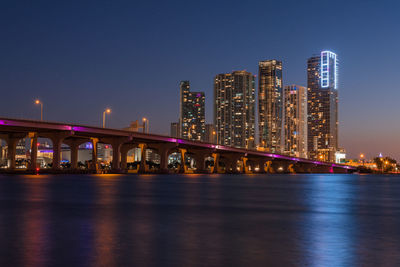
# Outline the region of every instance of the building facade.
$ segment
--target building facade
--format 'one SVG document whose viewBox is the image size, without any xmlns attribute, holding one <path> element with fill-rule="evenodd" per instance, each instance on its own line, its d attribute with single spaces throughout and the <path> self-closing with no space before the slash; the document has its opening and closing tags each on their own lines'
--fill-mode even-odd
<svg viewBox="0 0 400 267">
<path fill-rule="evenodd" d="M 179 131 L 182 138 L 186 139 L 199 141 L 203 141 L 205 137 L 205 96 L 204 92 L 190 92 L 190 85 L 189 81 L 180 81 L 180 117 L 179 119 L 180 127 Z"/>
<path fill-rule="evenodd" d="M 182 137 L 180 135 L 180 131 L 179 122 L 172 122 L 170 128 L 170 136 L 173 137 L 178 138 Z"/>
<path fill-rule="evenodd" d="M 320 55 L 309 58 L 307 62 L 308 101 L 308 152 L 310 158 L 314 159 L 335 162 L 335 154 L 338 149 L 338 62 L 337 55 L 329 51 L 322 51 Z"/>
<path fill-rule="evenodd" d="M 282 62 L 277 60 L 259 61 L 259 74 L 258 79 L 259 87 L 259 91 L 258 95 L 259 99 L 259 146 L 273 153 L 281 153 L 282 116 Z"/>
<path fill-rule="evenodd" d="M 307 158 L 307 96 L 307 90 L 305 87 L 296 85 L 284 86 L 283 100 L 284 112 L 284 153 L 288 155 L 298 157 Z"/>
<path fill-rule="evenodd" d="M 204 141 L 208 143 L 216 143 L 216 132 L 215 128 L 213 124 L 206 124 L 206 130 L 205 139 Z"/>
<path fill-rule="evenodd" d="M 249 72 L 245 71 L 235 71 L 231 73 L 217 75 L 214 80 L 214 124 L 216 132 L 216 142 L 219 144 L 244 148 L 254 148 L 255 128 L 255 76 Z"/>
</svg>

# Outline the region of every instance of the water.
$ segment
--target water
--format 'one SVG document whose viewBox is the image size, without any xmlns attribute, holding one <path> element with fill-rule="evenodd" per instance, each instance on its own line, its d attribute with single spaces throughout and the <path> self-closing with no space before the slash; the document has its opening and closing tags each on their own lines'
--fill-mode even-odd
<svg viewBox="0 0 400 267">
<path fill-rule="evenodd" d="M 0 266 L 233 266 L 400 266 L 400 176 L 346 175 L 311 175 L 170 175 L 162 176 L 156 175 L 130 176 L 119 175 L 89 176 L 85 175 L 29 176 L 0 176 Z"/>
</svg>

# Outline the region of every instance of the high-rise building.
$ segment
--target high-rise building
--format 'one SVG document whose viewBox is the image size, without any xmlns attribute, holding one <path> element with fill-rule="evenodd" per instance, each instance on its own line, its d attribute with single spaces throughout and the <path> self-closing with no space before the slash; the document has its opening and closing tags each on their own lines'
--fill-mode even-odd
<svg viewBox="0 0 400 267">
<path fill-rule="evenodd" d="M 273 153 L 281 153 L 282 115 L 282 62 L 277 60 L 259 61 L 259 91 L 258 95 L 259 99 L 259 146 Z"/>
<path fill-rule="evenodd" d="M 170 135 L 171 137 L 180 138 L 180 131 L 179 122 L 172 122 L 170 128 Z"/>
<path fill-rule="evenodd" d="M 190 92 L 190 86 L 189 81 L 181 81 L 180 84 L 180 121 L 179 119 L 180 126 L 179 130 L 182 138 L 193 140 L 200 141 L 204 140 L 205 134 L 205 96 L 204 92 Z"/>
<path fill-rule="evenodd" d="M 216 140 L 218 144 L 246 148 L 254 148 L 255 128 L 255 76 L 246 71 L 236 71 L 226 74 L 220 74 L 215 77 L 214 82 L 214 124 L 217 136 Z"/>
<path fill-rule="evenodd" d="M 307 90 L 305 87 L 296 85 L 284 86 L 283 100 L 284 114 L 284 153 L 288 155 L 298 157 L 307 158 Z"/>
<path fill-rule="evenodd" d="M 307 64 L 308 98 L 308 152 L 310 158 L 327 161 L 335 162 L 335 153 L 338 149 L 338 64 L 337 54 L 328 51 L 322 51 L 320 55 L 314 56 L 308 59 Z"/>
<path fill-rule="evenodd" d="M 213 124 L 206 124 L 206 130 L 205 139 L 204 141 L 208 143 L 216 143 L 216 133 L 215 128 Z"/>
</svg>

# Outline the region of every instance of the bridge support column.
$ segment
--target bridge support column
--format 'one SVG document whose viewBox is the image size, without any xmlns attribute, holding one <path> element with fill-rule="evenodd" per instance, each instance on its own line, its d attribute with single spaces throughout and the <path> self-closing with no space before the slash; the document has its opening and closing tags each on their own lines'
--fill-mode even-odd
<svg viewBox="0 0 400 267">
<path fill-rule="evenodd" d="M 180 147 L 179 152 L 181 156 L 181 163 L 179 171 L 179 173 L 188 173 L 187 168 L 185 162 L 186 149 L 181 148 Z"/>
<path fill-rule="evenodd" d="M 218 173 L 219 171 L 219 163 L 220 157 L 219 153 L 214 153 L 212 154 L 213 162 L 213 167 L 211 169 L 211 173 Z"/>
<path fill-rule="evenodd" d="M 168 158 L 172 148 L 173 149 L 177 146 L 174 144 L 165 144 L 159 146 L 158 150 L 160 157 L 160 168 L 159 172 L 162 173 L 169 173 L 168 164 Z"/>
<path fill-rule="evenodd" d="M 79 146 L 84 143 L 92 141 L 90 139 L 80 138 L 74 138 L 72 139 L 65 139 L 64 138 L 63 143 L 67 144 L 70 148 L 71 158 L 71 169 L 73 170 L 77 170 L 78 168 L 78 162 Z"/>
<path fill-rule="evenodd" d="M 196 172 L 199 173 L 207 173 L 206 167 L 205 164 L 205 159 L 208 154 L 200 151 L 194 151 L 193 157 L 196 163 Z"/>
<path fill-rule="evenodd" d="M 9 137 L 7 141 L 7 153 L 8 163 L 9 169 L 14 170 L 16 167 L 16 146 L 20 138 L 13 137 Z"/>
<path fill-rule="evenodd" d="M 74 143 L 70 145 L 71 161 L 71 169 L 75 170 L 78 169 L 78 160 L 79 144 L 76 144 Z"/>
<path fill-rule="evenodd" d="M 91 170 L 96 172 L 97 174 L 98 170 L 98 157 L 97 150 L 98 138 L 91 138 L 92 146 L 92 163 L 90 167 Z"/>
<path fill-rule="evenodd" d="M 60 168 L 61 154 L 61 150 L 62 138 L 57 137 L 53 137 L 55 138 L 52 138 L 53 146 L 53 156 L 52 169 L 55 170 L 59 170 Z"/>
<path fill-rule="evenodd" d="M 168 164 L 168 158 L 170 153 L 172 149 L 176 148 L 177 145 L 174 143 L 164 143 L 159 144 L 152 144 L 151 147 L 157 150 L 158 153 L 160 157 L 160 162 L 159 173 L 161 173 L 165 174 L 169 173 Z"/>
<path fill-rule="evenodd" d="M 139 146 L 141 150 L 141 160 L 139 168 L 139 173 L 146 173 L 148 170 L 146 160 L 146 151 L 147 145 L 145 144 L 139 144 Z"/>
<path fill-rule="evenodd" d="M 236 155 L 236 154 L 234 155 L 224 155 L 225 159 L 225 169 L 227 173 L 238 173 L 237 166 L 237 161 L 241 159 L 241 155 Z"/>
<path fill-rule="evenodd" d="M 264 174 L 267 173 L 265 164 L 267 160 L 264 158 L 262 158 L 258 160 L 259 171 L 257 172 L 262 173 Z"/>
<path fill-rule="evenodd" d="M 115 172 L 120 172 L 121 170 L 121 165 L 120 167 L 121 159 L 121 147 L 124 141 L 120 140 L 117 139 L 112 142 L 111 143 L 113 151 L 112 167 L 112 171 Z"/>
<path fill-rule="evenodd" d="M 250 162 L 248 158 L 247 157 L 243 157 L 241 158 L 242 170 L 241 170 L 244 174 L 248 174 L 253 173 L 251 172 L 255 170 L 252 167 L 252 171 L 250 171 Z"/>
<path fill-rule="evenodd" d="M 121 170 L 122 172 L 126 172 L 127 170 L 127 159 L 128 149 L 127 149 L 123 147 L 121 147 Z"/>
<path fill-rule="evenodd" d="M 37 144 L 37 134 L 35 133 L 30 133 L 29 137 L 31 138 L 30 147 L 30 164 L 29 169 L 32 170 L 36 170 L 37 166 L 37 152 L 38 148 Z"/>
</svg>

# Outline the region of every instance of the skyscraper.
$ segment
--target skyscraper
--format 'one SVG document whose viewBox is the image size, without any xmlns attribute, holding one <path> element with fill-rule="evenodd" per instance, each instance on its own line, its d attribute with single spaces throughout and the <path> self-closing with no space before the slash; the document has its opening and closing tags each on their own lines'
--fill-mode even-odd
<svg viewBox="0 0 400 267">
<path fill-rule="evenodd" d="M 259 117 L 259 145 L 271 152 L 276 153 L 281 153 L 282 115 L 282 62 L 277 60 L 267 60 L 259 62 Z"/>
<path fill-rule="evenodd" d="M 215 128 L 213 124 L 206 124 L 206 130 L 205 139 L 204 141 L 208 143 L 216 143 L 216 133 Z"/>
<path fill-rule="evenodd" d="M 310 158 L 328 161 L 335 161 L 335 153 L 338 148 L 338 63 L 337 55 L 329 51 L 322 51 L 320 55 L 309 58 L 307 62 L 308 100 L 308 152 Z"/>
<path fill-rule="evenodd" d="M 190 86 L 189 81 L 181 81 L 180 84 L 180 127 L 179 131 L 182 138 L 199 141 L 203 141 L 205 136 L 205 96 L 204 92 L 190 92 Z"/>
<path fill-rule="evenodd" d="M 224 145 L 247 148 L 254 148 L 255 128 L 255 76 L 246 71 L 235 71 L 231 73 L 217 75 L 214 80 L 214 123 L 217 135 L 217 143 Z"/>
<path fill-rule="evenodd" d="M 284 86 L 283 102 L 284 110 L 284 153 L 288 155 L 293 156 L 305 158 L 307 157 L 307 90 L 305 87 L 296 85 Z"/>
<path fill-rule="evenodd" d="M 180 138 L 180 130 L 179 123 L 177 122 L 172 122 L 170 128 L 170 135 L 171 137 Z"/>
</svg>

